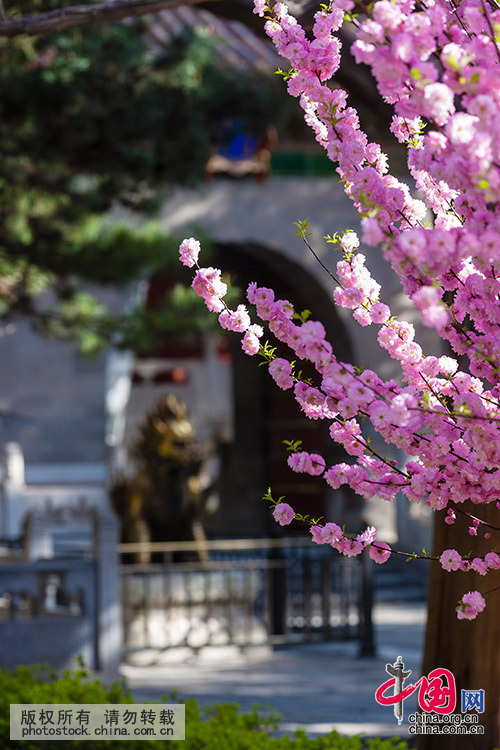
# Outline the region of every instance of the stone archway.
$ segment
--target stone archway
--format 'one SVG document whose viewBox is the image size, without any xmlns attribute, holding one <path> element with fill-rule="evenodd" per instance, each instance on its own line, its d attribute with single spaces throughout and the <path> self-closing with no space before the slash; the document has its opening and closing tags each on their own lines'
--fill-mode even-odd
<svg viewBox="0 0 500 750">
<path fill-rule="evenodd" d="M 209 467 L 215 502 L 208 505 L 213 512 L 204 514 L 203 524 L 211 537 L 268 536 L 279 531 L 262 496 L 269 485 L 275 496 L 284 496 L 299 512 L 346 521 L 350 529 L 359 523 L 361 503 L 350 491 L 331 491 L 321 479 L 293 473 L 286 464 L 287 452 L 281 441 L 287 439 L 302 440 L 304 449 L 322 454 L 329 464 L 345 459 L 345 453 L 328 438 L 328 424 L 307 419 L 301 412 L 290 391 L 284 392 L 277 388 L 264 367 L 258 367 L 258 357 L 250 358 L 241 351 L 240 335 L 232 334 L 219 341 L 201 334 L 196 339 L 185 343 L 166 337 L 155 350 L 136 358 L 132 370 L 132 388 L 127 410 L 126 439 L 130 440 L 137 425 L 154 400 L 163 393 L 172 393 L 186 403 L 198 439 L 210 447 Z M 259 242 L 214 242 L 214 257 L 209 262 L 231 272 L 233 282 L 245 291 L 250 280 L 273 288 L 279 297 L 290 300 L 298 310 L 311 309 L 312 319 L 322 320 L 338 359 L 353 361 L 351 341 L 344 324 L 338 315 L 329 291 L 311 271 L 283 253 Z M 172 283 L 168 276 L 151 280 L 147 300 L 163 295 Z M 305 529 L 295 525 L 286 533 L 304 533 Z M 283 346 L 282 353 L 286 357 L 289 353 Z"/>
</svg>

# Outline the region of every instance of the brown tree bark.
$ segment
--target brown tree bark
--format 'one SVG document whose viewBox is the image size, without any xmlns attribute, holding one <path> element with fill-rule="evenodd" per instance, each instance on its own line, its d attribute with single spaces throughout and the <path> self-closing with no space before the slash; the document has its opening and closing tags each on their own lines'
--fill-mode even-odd
<svg viewBox="0 0 500 750">
<path fill-rule="evenodd" d="M 500 571 L 491 571 L 485 577 L 473 572 L 448 572 L 443 570 L 439 564 L 433 563 L 430 573 L 428 599 L 428 617 L 422 671 L 423 676 L 438 667 L 449 669 L 455 676 L 457 692 L 457 702 L 455 713 L 461 713 L 461 689 L 485 689 L 485 710 L 479 717 L 479 724 L 484 725 L 484 735 L 420 735 L 418 747 L 422 750 L 492 750 L 500 747 L 500 628 L 499 624 L 500 604 L 500 591 L 493 591 L 485 596 L 487 608 L 472 621 L 457 619 L 455 609 L 463 594 L 472 590 L 477 590 L 484 594 L 500 585 Z M 443 522 L 444 514 L 439 513 L 435 521 L 433 547 L 433 554 L 440 554 L 444 549 L 455 548 L 462 554 L 472 551 L 471 558 L 482 556 L 493 547 L 497 533 L 493 532 L 490 540 L 484 540 L 485 526 L 479 527 L 477 537 L 470 536 L 468 529 L 470 523 L 466 517 L 459 513 L 455 525 L 449 526 Z M 494 504 L 483 506 L 468 504 L 464 509 L 492 524 L 498 524 L 498 512 Z"/>
</svg>

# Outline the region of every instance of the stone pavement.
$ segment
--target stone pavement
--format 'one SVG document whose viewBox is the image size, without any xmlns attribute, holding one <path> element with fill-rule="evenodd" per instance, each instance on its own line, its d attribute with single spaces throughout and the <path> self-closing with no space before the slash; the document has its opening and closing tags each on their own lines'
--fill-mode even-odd
<svg viewBox="0 0 500 750">
<path fill-rule="evenodd" d="M 229 647 L 206 649 L 196 656 L 181 651 L 168 653 L 161 657 L 143 654 L 141 663 L 123 665 L 122 671 L 137 701 L 157 700 L 174 689 L 178 690 L 178 698 L 196 697 L 201 705 L 222 701 L 238 702 L 242 709 L 250 709 L 256 703 L 276 709 L 282 716 L 281 731 L 303 728 L 311 735 L 325 733 L 334 729 L 345 734 L 363 734 L 367 736 L 398 736 L 408 738 L 408 716 L 416 707 L 415 695 L 404 702 L 404 723 L 399 728 L 391 707 L 380 706 L 374 699 L 375 689 L 388 679 L 385 667 L 388 662 L 392 663 L 401 655 L 406 669 L 412 669 L 411 681 L 420 677 L 420 665 L 425 624 L 425 604 L 420 600 L 405 600 L 381 601 L 373 608 L 377 650 L 376 657 L 359 657 L 357 643 L 329 642 L 289 646 L 272 650 L 266 647 L 255 647 L 244 652 Z"/>
</svg>

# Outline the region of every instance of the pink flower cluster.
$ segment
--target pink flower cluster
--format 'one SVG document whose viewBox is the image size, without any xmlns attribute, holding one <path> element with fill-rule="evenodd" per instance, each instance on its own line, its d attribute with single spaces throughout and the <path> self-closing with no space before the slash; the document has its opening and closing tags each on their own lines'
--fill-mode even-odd
<svg viewBox="0 0 500 750">
<path fill-rule="evenodd" d="M 380 564 L 386 562 L 389 558 L 392 552 L 390 546 L 386 543 L 380 542 L 375 545 L 372 545 L 369 552 L 370 556 L 376 563 Z"/>
<path fill-rule="evenodd" d="M 199 255 L 201 249 L 200 244 L 198 241 L 191 237 L 184 240 L 179 247 L 180 259 L 181 262 L 188 267 L 193 267 L 197 263 Z"/>
<path fill-rule="evenodd" d="M 250 328 L 251 320 L 245 305 L 239 304 L 235 312 L 228 309 L 223 309 L 219 316 L 219 324 L 224 329 L 236 332 L 245 332 Z"/>
<path fill-rule="evenodd" d="M 196 266 L 197 270 L 191 286 L 197 294 L 204 300 L 207 307 L 211 312 L 219 313 L 219 324 L 223 329 L 244 334 L 242 341 L 242 348 L 245 353 L 252 356 L 258 353 L 261 347 L 260 340 L 264 332 L 262 327 L 257 324 L 252 324 L 250 316 L 245 305 L 241 303 L 234 312 L 228 308 L 223 299 L 227 292 L 227 284 L 221 280 L 221 270 L 210 267 L 201 268 L 197 265 L 201 245 L 191 237 L 182 241 L 179 247 L 180 262 L 190 267 Z M 273 369 L 276 374 L 279 367 L 275 364 Z M 265 290 L 270 292 L 274 296 L 271 290 Z"/>
<path fill-rule="evenodd" d="M 488 570 L 496 570 L 500 569 L 500 556 L 494 552 L 489 552 L 482 558 L 476 557 L 471 560 L 461 557 L 459 553 L 453 549 L 448 549 L 443 552 L 439 558 L 442 568 L 447 571 L 454 571 L 461 570 L 466 572 L 471 570 L 485 576 Z"/>
<path fill-rule="evenodd" d="M 227 286 L 221 279 L 221 271 L 211 267 L 198 269 L 192 284 L 194 290 L 205 302 L 208 308 L 212 312 L 220 312 L 225 308 L 222 299 L 227 292 Z M 185 240 L 180 246 L 184 244 Z"/>
<path fill-rule="evenodd" d="M 356 60 L 370 66 L 382 97 L 394 107 L 392 134 L 408 147 L 408 166 L 423 200 L 415 198 L 408 185 L 389 173 L 387 156 L 362 131 L 356 111 L 348 105 L 346 92 L 327 83 L 340 64 L 340 44 L 335 34 L 354 6 L 353 0 L 334 0 L 316 14 L 311 39 L 280 1 L 271 8 L 266 0 L 255 0 L 255 13 L 266 18 L 266 31 L 293 69 L 287 84 L 290 95 L 298 97 L 306 121 L 334 163 L 348 193 L 361 215 L 362 241 L 369 246 L 379 245 L 426 324 L 447 341 L 453 356 L 427 356 L 417 341 L 412 324 L 393 317 L 359 251 L 359 237 L 349 229 L 337 241 L 343 255 L 337 265 L 334 303 L 347 309 L 361 326 L 377 325 L 377 341 L 401 367 L 400 381 L 384 380 L 371 370 L 360 371 L 337 359 L 321 323 L 296 316 L 290 301 L 277 299 L 273 290 L 251 283 L 246 296 L 263 325 L 253 324 L 244 304 L 232 312 L 222 303 L 226 288 L 218 269 L 197 270 L 193 286 L 226 328 L 243 334 L 242 348 L 249 354 L 262 353 L 277 386 L 292 393 L 303 412 L 311 419 L 328 421 L 331 438 L 343 447 L 350 460 L 327 467 L 323 457 L 300 450 L 287 459 L 292 470 L 319 476 L 334 490 L 345 484 L 362 496 L 393 500 L 400 491 L 409 499 L 446 512 L 445 522 L 452 525 L 461 504 L 470 499 L 477 507 L 497 501 L 500 491 L 500 93 L 498 78 L 500 55 L 493 33 L 500 23 L 500 11 L 479 0 L 464 0 L 456 5 L 440 0 L 418 5 L 411 0 L 376 0 L 365 14 L 354 19 L 356 35 L 352 50 Z M 354 537 L 346 535 L 336 523 L 312 526 L 314 542 L 331 545 L 346 555 L 358 554 L 368 545 L 372 558 L 381 563 L 392 551 L 370 532 Z M 469 559 L 449 548 L 438 558 L 444 570 L 472 570 L 482 575 L 500 567 L 500 559 L 496 552 Z M 361 426 L 367 419 L 380 438 L 408 455 L 404 468 L 373 449 Z M 485 605 L 479 592 L 468 592 L 457 611 L 459 619 L 472 619 Z M 199 247 L 192 237 L 180 245 L 181 262 L 197 266 Z M 260 343 L 264 324 L 279 344 L 279 355 Z M 293 509 L 282 503 L 274 509 L 279 523 L 293 521 Z M 306 381 L 299 376 L 301 360 L 311 362 L 317 377 Z M 474 516 L 469 533 L 475 538 L 483 523 Z M 498 528 L 489 526 L 485 538 Z M 289 358 L 280 347 L 289 347 Z"/>
<path fill-rule="evenodd" d="M 281 358 L 275 358 L 269 365 L 269 371 L 275 382 L 281 389 L 286 390 L 293 387 L 292 366 L 288 360 Z"/>
<path fill-rule="evenodd" d="M 385 562 L 389 557 L 391 553 L 390 547 L 381 541 L 374 544 L 376 537 L 376 531 L 375 527 L 369 527 L 362 533 L 354 537 L 345 534 L 340 526 L 335 523 L 330 522 L 323 525 L 313 525 L 310 529 L 312 540 L 317 544 L 324 545 L 328 545 L 339 552 L 349 557 L 356 556 L 360 554 L 365 548 L 370 547 L 369 553 L 373 560 L 377 558 L 377 562 Z"/>
<path fill-rule="evenodd" d="M 485 599 L 479 591 L 470 591 L 463 595 L 462 599 L 457 609 L 457 616 L 459 620 L 465 619 L 472 620 L 476 618 L 479 613 L 483 611 L 486 605 Z"/>
<path fill-rule="evenodd" d="M 409 167 L 426 202 L 413 198 L 407 185 L 387 173 L 387 160 L 377 144 L 369 142 L 342 90 L 325 85 L 339 64 L 338 42 L 332 34 L 342 22 L 341 14 L 354 6 L 350 0 L 337 0 L 331 9 L 318 12 L 311 42 L 283 6 L 265 28 L 281 54 L 290 60 L 295 70 L 287 85 L 291 94 L 299 97 L 307 122 L 338 167 L 339 174 L 346 182 L 346 191 L 362 214 L 363 238 L 366 244 L 381 244 L 384 253 L 400 276 L 404 288 L 421 310 L 424 323 L 437 329 L 458 354 L 470 356 L 472 374 L 499 380 L 500 346 L 494 335 L 500 322 L 500 308 L 494 302 L 499 291 L 500 212 L 492 210 L 500 196 L 500 95 L 495 85 L 499 55 L 490 31 L 500 19 L 500 10 L 484 9 L 477 0 L 464 0 L 458 9 L 441 1 L 422 9 L 404 1 L 380 0 L 374 4 L 371 16 L 360 22 L 352 50 L 357 60 L 370 65 L 383 98 L 394 105 L 395 113 L 392 129 L 399 141 L 409 144 Z M 362 302 L 350 286 L 337 292 L 336 301 L 354 309 Z M 330 50 L 327 65 L 313 50 L 317 47 Z M 357 308 L 357 320 L 367 325 L 368 313 Z M 424 226 L 429 208 L 433 211 L 433 229 Z M 438 289 L 454 293 L 453 300 L 444 302 Z M 474 324 L 474 331 L 462 325 L 466 313 Z M 431 125 L 424 134 L 424 121 Z"/>
<path fill-rule="evenodd" d="M 304 451 L 292 453 L 288 459 L 288 466 L 294 471 L 298 473 L 306 473 L 314 476 L 323 475 L 325 468 L 325 461 L 322 455 L 310 453 Z"/>
</svg>

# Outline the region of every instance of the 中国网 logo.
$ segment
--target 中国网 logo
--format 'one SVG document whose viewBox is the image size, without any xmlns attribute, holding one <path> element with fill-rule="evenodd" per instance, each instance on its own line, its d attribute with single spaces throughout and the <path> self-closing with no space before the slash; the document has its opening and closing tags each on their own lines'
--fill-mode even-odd
<svg viewBox="0 0 500 750">
<path fill-rule="evenodd" d="M 404 686 L 405 678 L 411 674 L 411 670 L 404 671 L 404 664 L 400 655 L 395 663 L 386 665 L 386 671 L 392 676 L 376 690 L 375 697 L 379 704 L 388 706 L 393 705 L 398 724 L 402 724 L 403 716 L 403 701 L 411 695 L 418 689 L 418 705 L 424 712 L 435 712 L 439 714 L 449 714 L 454 711 L 456 704 L 456 691 L 454 675 L 448 670 L 440 668 L 432 670 L 427 677 L 423 676 L 414 684 Z M 384 695 L 390 688 L 394 689 L 392 695 Z"/>
<path fill-rule="evenodd" d="M 454 713 L 457 703 L 456 681 L 452 672 L 444 668 L 436 668 L 426 676 L 422 676 L 417 682 L 405 685 L 406 678 L 410 676 L 412 670 L 406 670 L 401 655 L 394 663 L 386 665 L 386 671 L 391 677 L 379 686 L 375 693 L 375 700 L 382 706 L 393 706 L 396 719 L 400 726 L 403 720 L 403 705 L 405 700 L 416 691 L 418 691 L 418 705 L 421 712 L 409 715 L 409 731 L 413 734 L 435 733 L 444 734 L 482 734 L 485 728 L 478 723 L 478 714 L 484 713 L 484 690 L 461 690 L 461 713 Z"/>
</svg>

